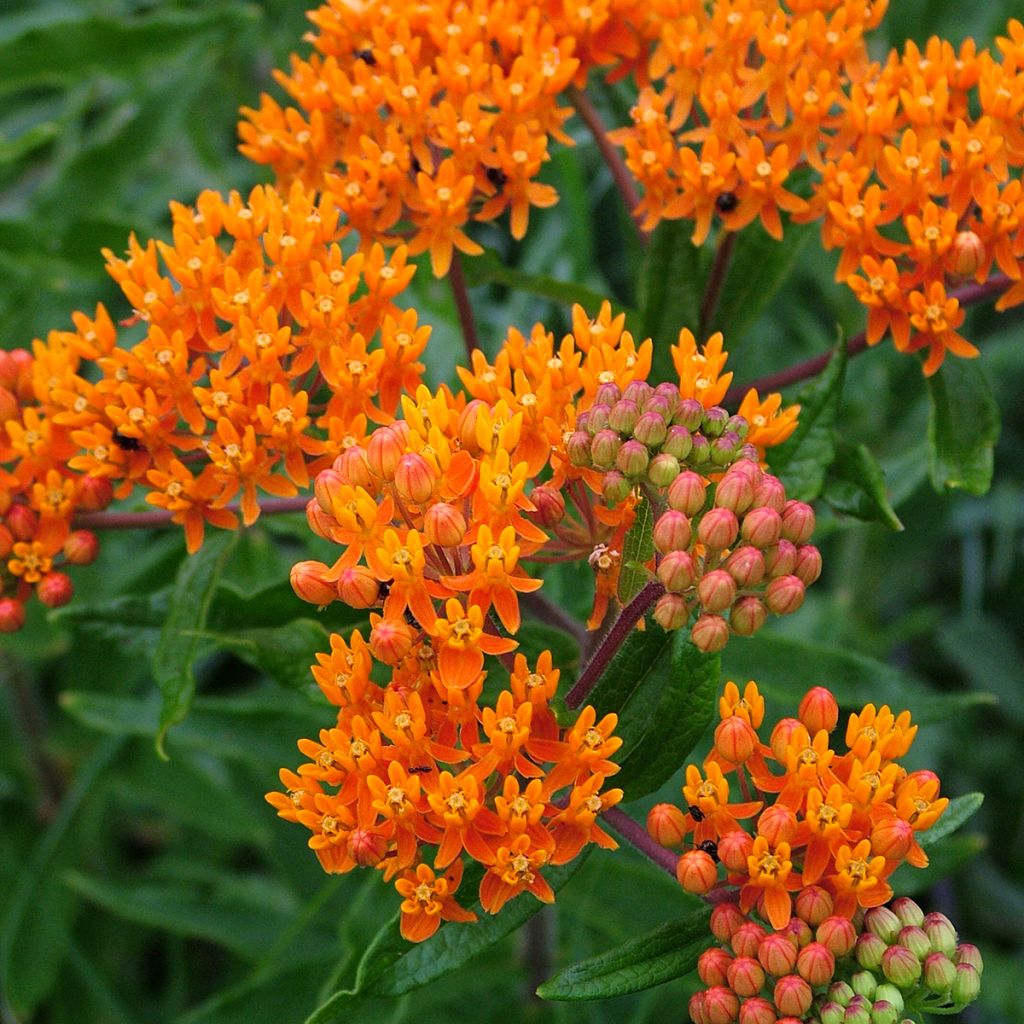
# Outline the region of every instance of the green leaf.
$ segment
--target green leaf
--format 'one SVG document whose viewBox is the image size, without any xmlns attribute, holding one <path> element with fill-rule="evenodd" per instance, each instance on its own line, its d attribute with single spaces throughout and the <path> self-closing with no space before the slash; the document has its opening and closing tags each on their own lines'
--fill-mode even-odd
<svg viewBox="0 0 1024 1024">
<path fill-rule="evenodd" d="M 235 532 L 223 532 L 208 538 L 201 549 L 183 562 L 178 572 L 166 619 L 151 660 L 154 678 L 163 696 L 163 703 L 156 739 L 156 749 L 160 756 L 166 759 L 164 743 L 168 730 L 186 717 L 196 689 L 193 665 L 198 652 L 210 605 L 219 577 L 237 537 Z"/>
<path fill-rule="evenodd" d="M 952 799 L 939 820 L 929 829 L 919 834 L 918 841 L 923 848 L 929 848 L 956 831 L 979 810 L 984 801 L 984 795 L 979 792 L 973 792 Z"/>
<path fill-rule="evenodd" d="M 25 156 L 59 137 L 62 127 L 56 122 L 48 121 L 34 125 L 16 138 L 12 140 L 0 136 L 0 167 L 19 162 Z"/>
<path fill-rule="evenodd" d="M 985 494 L 990 486 L 993 470 L 993 450 L 1000 433 L 1000 413 L 986 376 L 977 362 L 960 359 L 947 359 L 937 373 L 927 379 L 930 408 L 928 428 L 930 477 L 935 490 L 962 489 L 974 495 Z"/>
<path fill-rule="evenodd" d="M 837 438 L 835 459 L 828 468 L 823 495 L 824 499 L 836 510 L 862 520 L 881 523 L 896 531 L 904 529 L 890 502 L 882 469 L 869 449 L 863 444 L 854 445 L 841 438 Z"/>
<path fill-rule="evenodd" d="M 896 711 L 908 709 L 917 723 L 943 722 L 974 706 L 994 704 L 993 695 L 975 692 L 940 694 L 894 668 L 871 658 L 842 649 L 813 643 L 773 633 L 762 634 L 729 644 L 723 654 L 723 670 L 726 678 L 740 680 L 755 679 L 764 694 L 777 700 L 787 708 L 795 708 L 808 688 L 818 685 L 829 687 L 844 708 L 858 709 L 867 703 L 887 703 Z"/>
<path fill-rule="evenodd" d="M 653 519 L 652 509 L 649 501 L 644 497 L 637 508 L 635 521 L 625 537 L 618 586 L 618 599 L 622 605 L 628 604 L 644 585 L 651 576 L 645 565 L 653 558 L 654 550 L 652 535 Z"/>
<path fill-rule="evenodd" d="M 677 630 L 672 639 L 670 676 L 657 696 L 648 730 L 621 762 L 621 771 L 615 777 L 614 785 L 623 789 L 627 800 L 633 800 L 656 789 L 682 767 L 686 758 L 713 720 L 721 672 L 719 654 L 706 654 L 694 646 L 684 630 Z"/>
<path fill-rule="evenodd" d="M 419 988 L 460 968 L 473 957 L 494 945 L 543 909 L 544 905 L 527 892 L 505 905 L 497 916 L 484 915 L 475 924 L 445 923 L 434 936 L 422 943 L 410 944 L 401 939 L 398 930 L 399 914 L 395 915 L 381 930 L 368 947 L 358 969 L 354 989 L 335 993 L 307 1019 L 306 1024 L 349 1024 L 365 997 L 399 996 Z M 555 892 L 560 890 L 584 862 L 590 850 L 586 850 L 572 862 L 544 873 Z"/>
<path fill-rule="evenodd" d="M 812 501 L 821 494 L 827 470 L 836 456 L 835 424 L 840 403 L 848 356 L 845 341 L 841 339 L 825 369 L 817 379 L 799 391 L 798 400 L 801 407 L 798 426 L 787 441 L 772 449 L 770 459 L 772 471 L 778 475 L 786 487 L 789 497 L 803 501 Z"/>
<path fill-rule="evenodd" d="M 738 234 L 728 272 L 718 305 L 717 313 L 704 332 L 723 331 L 727 348 L 732 349 L 753 325 L 784 283 L 788 280 L 805 246 L 819 232 L 816 224 L 797 225 L 786 223 L 784 241 L 777 241 L 756 226 Z"/>
<path fill-rule="evenodd" d="M 701 906 L 677 921 L 669 922 L 646 934 L 632 939 L 609 951 L 579 962 L 557 973 L 537 988 L 537 995 L 546 1000 L 578 1001 L 610 998 L 643 990 L 683 976 L 693 970 L 700 955 L 708 946 L 710 908 Z"/>
</svg>

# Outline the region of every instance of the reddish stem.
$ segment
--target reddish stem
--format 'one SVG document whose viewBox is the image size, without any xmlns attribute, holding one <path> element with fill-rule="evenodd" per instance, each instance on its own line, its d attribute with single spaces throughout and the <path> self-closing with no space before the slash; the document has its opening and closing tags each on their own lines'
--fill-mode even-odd
<svg viewBox="0 0 1024 1024">
<path fill-rule="evenodd" d="M 717 312 L 719 302 L 735 247 L 737 234 L 723 229 L 724 233 L 720 236 L 716 250 L 713 264 L 705 288 L 699 312 L 699 329 L 702 341 L 707 339 L 712 323 Z"/>
<path fill-rule="evenodd" d="M 165 528 L 174 525 L 171 512 L 166 510 L 148 512 L 103 512 L 85 513 L 77 515 L 72 523 L 75 529 L 105 530 L 110 529 L 136 529 Z M 261 515 L 273 515 L 300 512 L 304 512 L 310 498 L 299 496 L 292 498 L 267 499 L 260 504 Z M 228 511 L 240 512 L 239 506 L 228 506 Z"/>
<path fill-rule="evenodd" d="M 472 353 L 480 347 L 471 305 L 461 261 L 461 256 L 457 251 L 453 251 L 451 264 L 448 277 L 451 287 L 463 336 L 467 357 L 467 366 L 472 365 Z"/>
<path fill-rule="evenodd" d="M 603 818 L 618 834 L 640 852 L 675 878 L 678 855 L 656 843 L 641 825 L 618 807 L 612 807 L 603 812 Z"/>
</svg>

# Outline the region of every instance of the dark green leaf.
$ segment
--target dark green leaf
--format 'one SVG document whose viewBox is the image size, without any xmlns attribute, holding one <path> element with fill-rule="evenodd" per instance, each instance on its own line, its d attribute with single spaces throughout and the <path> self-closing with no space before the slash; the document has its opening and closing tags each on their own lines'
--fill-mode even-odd
<svg viewBox="0 0 1024 1024">
<path fill-rule="evenodd" d="M 843 707 L 857 710 L 867 703 L 887 703 L 896 711 L 908 709 L 918 723 L 945 721 L 973 706 L 995 703 L 992 695 L 984 693 L 939 694 L 889 665 L 843 649 L 819 645 L 773 633 L 762 634 L 730 643 L 723 653 L 723 669 L 726 677 L 738 680 L 755 679 L 765 695 L 779 700 L 786 708 L 794 709 L 809 687 L 820 685 L 828 687 Z"/>
<path fill-rule="evenodd" d="M 890 503 L 884 475 L 880 466 L 868 448 L 862 444 L 853 445 L 838 437 L 835 458 L 827 472 L 823 496 L 828 503 L 838 511 L 862 520 L 879 522 L 898 532 L 904 528 Z"/>
<path fill-rule="evenodd" d="M 836 455 L 835 424 L 840 402 L 848 356 L 845 341 L 840 340 L 827 366 L 817 379 L 800 391 L 798 400 L 801 407 L 798 426 L 788 440 L 771 450 L 770 460 L 772 471 L 779 475 L 786 487 L 789 497 L 804 501 L 812 501 L 821 494 L 827 470 Z"/>
<path fill-rule="evenodd" d="M 632 939 L 614 949 L 577 963 L 559 972 L 539 987 L 537 993 L 542 999 L 576 1001 L 610 998 L 643 990 L 683 976 L 693 970 L 700 955 L 708 946 L 710 907 L 698 907 L 684 918 L 667 923 L 644 935 Z"/>
<path fill-rule="evenodd" d="M 44 122 L 34 126 L 14 139 L 9 140 L 0 136 L 0 167 L 18 162 L 25 156 L 58 137 L 62 127 L 55 122 Z"/>
<path fill-rule="evenodd" d="M 984 801 L 984 795 L 979 792 L 973 792 L 953 799 L 937 822 L 929 829 L 921 833 L 918 838 L 920 845 L 927 849 L 957 830 L 979 810 Z"/>
<path fill-rule="evenodd" d="M 984 494 L 990 486 L 993 468 L 993 451 L 1000 432 L 1000 414 L 987 379 L 978 362 L 952 358 L 946 360 L 938 372 L 927 380 L 930 404 L 928 431 L 930 450 L 929 468 L 933 486 L 937 491 L 958 488 L 976 495 Z"/>
<path fill-rule="evenodd" d="M 713 720 L 721 673 L 719 654 L 705 654 L 693 645 L 684 629 L 673 633 L 670 677 L 653 700 L 655 705 L 648 730 L 622 761 L 622 770 L 615 776 L 614 785 L 623 789 L 627 800 L 633 800 L 656 789 L 682 767 L 686 758 Z"/>
<path fill-rule="evenodd" d="M 618 588 L 618 598 L 621 604 L 627 605 L 651 577 L 645 565 L 653 558 L 654 550 L 652 535 L 653 517 L 650 502 L 644 497 L 636 508 L 636 518 L 624 541 Z"/>
<path fill-rule="evenodd" d="M 151 660 L 154 678 L 163 696 L 163 703 L 156 740 L 157 752 L 165 758 L 164 742 L 168 729 L 183 720 L 188 713 L 195 691 L 193 664 L 198 652 L 210 605 L 219 577 L 237 537 L 236 533 L 221 532 L 209 537 L 198 552 L 184 561 L 179 570 L 163 628 Z"/>
</svg>

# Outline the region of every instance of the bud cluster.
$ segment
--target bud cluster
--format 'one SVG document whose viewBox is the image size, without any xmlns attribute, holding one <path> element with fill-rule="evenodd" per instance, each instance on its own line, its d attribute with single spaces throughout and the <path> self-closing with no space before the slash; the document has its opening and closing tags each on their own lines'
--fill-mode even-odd
<svg viewBox="0 0 1024 1024">
<path fill-rule="evenodd" d="M 795 913 L 783 930 L 771 932 L 732 902 L 718 903 L 711 915 L 711 930 L 718 943 L 701 954 L 697 971 L 705 987 L 691 998 L 689 1010 L 693 1024 L 778 1024 L 804 1020 L 812 1024 L 900 1024 L 919 1012 L 956 1013 L 979 996 L 982 959 L 976 947 L 958 943 L 957 933 L 948 918 L 938 912 L 926 915 L 914 901 L 904 897 L 847 918 L 831 914 L 827 894 L 805 890 L 806 896 L 795 901 Z"/>
</svg>

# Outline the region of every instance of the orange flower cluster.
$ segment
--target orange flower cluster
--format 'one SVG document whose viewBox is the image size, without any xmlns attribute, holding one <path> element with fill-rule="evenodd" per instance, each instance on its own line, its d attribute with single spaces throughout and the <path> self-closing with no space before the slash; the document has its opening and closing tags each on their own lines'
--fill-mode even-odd
<svg viewBox="0 0 1024 1024">
<path fill-rule="evenodd" d="M 939 797 L 939 778 L 930 771 L 907 772 L 898 762 L 907 753 L 917 732 L 908 712 L 893 714 L 889 707 L 869 705 L 849 717 L 844 736 L 846 752 L 840 755 L 831 744 L 840 713 L 833 694 L 820 686 L 809 691 L 801 702 L 797 718 L 782 718 L 773 728 L 767 746 L 757 735 L 764 722 L 764 701 L 753 680 L 742 691 L 729 681 L 719 703 L 721 720 L 715 732 L 714 748 L 702 768 L 688 764 L 683 789 L 686 811 L 668 803 L 654 806 L 647 820 L 650 835 L 665 846 L 677 846 L 692 839 L 696 847 L 681 854 L 676 873 L 685 890 L 703 894 L 720 885 L 719 870 L 725 868 L 724 886 L 737 887 L 740 913 L 755 911 L 778 932 L 789 927 L 795 899 L 827 901 L 829 913 L 850 919 L 859 909 L 877 907 L 893 897 L 887 878 L 904 861 L 921 868 L 929 862 L 916 837 L 935 823 L 950 801 Z M 733 803 L 730 774 L 743 798 Z M 774 774 L 772 762 L 783 770 Z"/>
<path fill-rule="evenodd" d="M 782 238 L 781 210 L 800 222 L 821 219 L 824 247 L 842 250 L 835 279 L 848 283 L 869 311 L 867 338 L 873 345 L 889 330 L 899 351 L 927 351 L 924 373 L 935 373 L 948 351 L 960 356 L 976 356 L 976 348 L 957 333 L 965 315 L 949 288 L 970 278 L 983 283 L 995 265 L 1013 284 L 996 305 L 1001 310 L 1024 301 L 1024 196 L 1020 172 L 1024 164 L 1024 25 L 1014 20 L 992 53 L 967 40 L 957 52 L 950 43 L 932 38 L 923 51 L 911 42 L 881 63 L 869 62 L 864 33 L 879 24 L 888 3 L 863 0 L 723 0 L 708 6 L 696 0 L 668 0 L 657 5 L 658 39 L 647 68 L 656 86 L 643 89 L 632 112 L 633 126 L 611 133 L 625 148 L 628 166 L 645 189 L 638 211 L 649 229 L 664 217 L 694 220 L 694 244 L 702 244 L 716 218 L 723 231 L 736 231 L 758 218 L 771 236 Z M 798 194 L 806 172 L 811 176 L 809 200 Z"/>
<path fill-rule="evenodd" d="M 558 105 L 558 95 L 574 83 L 583 85 L 592 67 L 635 62 L 643 52 L 638 25 L 646 8 L 636 0 L 555 0 L 542 4 L 507 0 L 491 3 L 446 0 L 429 5 L 393 0 L 355 5 L 333 0 L 308 14 L 318 30 L 309 36 L 318 52 L 307 60 L 293 55 L 290 73 L 277 72 L 277 79 L 298 106 L 284 107 L 265 94 L 258 109 L 243 109 L 242 152 L 256 162 L 270 165 L 282 183 L 298 180 L 332 198 L 364 243 L 393 240 L 392 232 L 407 232 L 410 252 L 430 251 L 434 274 L 445 275 L 455 249 L 472 254 L 482 250 L 465 232 L 471 220 L 490 221 L 508 210 L 513 237 L 524 235 L 531 207 L 550 207 L 557 199 L 554 188 L 537 180 L 552 137 L 571 145 L 562 127 L 570 111 Z"/>
</svg>

